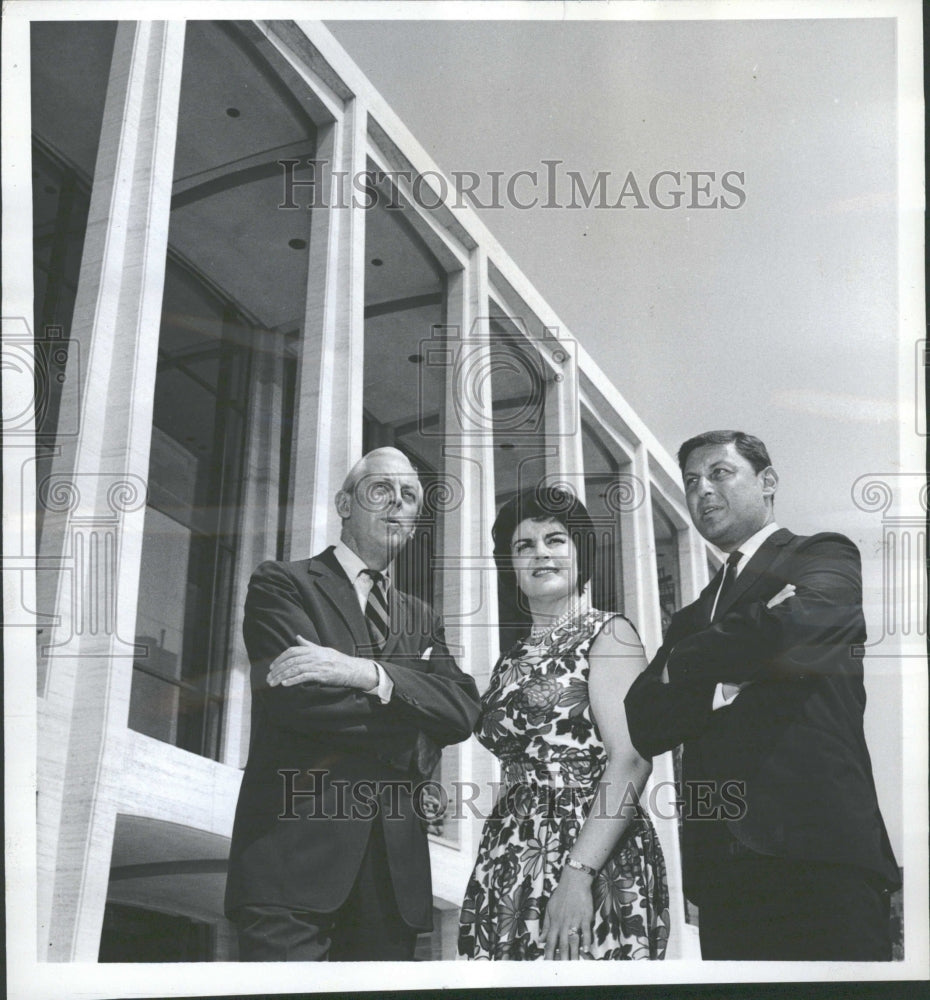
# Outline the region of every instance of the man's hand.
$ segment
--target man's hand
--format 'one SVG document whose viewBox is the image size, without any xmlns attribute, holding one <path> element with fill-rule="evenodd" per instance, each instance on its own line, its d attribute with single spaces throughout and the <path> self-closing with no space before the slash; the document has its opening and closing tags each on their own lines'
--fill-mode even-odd
<svg viewBox="0 0 930 1000">
<path fill-rule="evenodd" d="M 785 601 L 796 593 L 796 588 L 791 584 L 786 584 L 782 589 L 767 602 L 766 607 L 772 609 Z"/>
<path fill-rule="evenodd" d="M 280 654 L 271 664 L 267 678 L 269 686 L 289 686 L 306 682 L 327 686 L 356 688 L 363 691 L 369 691 L 377 687 L 378 681 L 377 670 L 373 661 L 350 656 L 331 648 L 323 647 L 297 635 L 298 645 L 290 647 Z"/>
<path fill-rule="evenodd" d="M 793 596 L 796 592 L 794 585 L 787 584 L 767 602 L 766 607 L 771 609 L 777 606 Z M 723 697 L 729 701 L 735 698 L 740 692 L 744 688 L 751 682 L 745 682 L 740 684 L 722 683 L 720 686 Z"/>
</svg>

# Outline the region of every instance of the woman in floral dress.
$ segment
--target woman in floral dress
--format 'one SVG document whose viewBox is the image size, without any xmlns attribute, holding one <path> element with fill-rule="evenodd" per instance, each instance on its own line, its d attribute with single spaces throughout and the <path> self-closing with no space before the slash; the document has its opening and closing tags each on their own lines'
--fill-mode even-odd
<svg viewBox="0 0 930 1000">
<path fill-rule="evenodd" d="M 500 960 L 664 958 L 669 924 L 664 858 L 654 829 L 638 799 L 652 766 L 635 752 L 628 737 L 623 701 L 627 688 L 646 662 L 638 636 L 626 618 L 591 608 L 586 591 L 596 535 L 585 506 L 564 489 L 539 487 L 521 493 L 502 507 L 493 529 L 501 593 L 532 620 L 521 639 L 498 661 L 483 699 L 476 735 L 500 760 L 504 787 L 484 828 L 475 867 L 468 885 L 460 917 L 459 954 L 467 958 Z"/>
</svg>

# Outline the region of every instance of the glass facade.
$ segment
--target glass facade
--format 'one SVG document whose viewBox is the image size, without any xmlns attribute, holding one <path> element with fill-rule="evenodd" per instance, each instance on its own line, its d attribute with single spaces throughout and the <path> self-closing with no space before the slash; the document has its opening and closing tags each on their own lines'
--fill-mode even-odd
<svg viewBox="0 0 930 1000">
<path fill-rule="evenodd" d="M 281 149 L 313 151 L 314 125 L 252 47 L 229 26 L 192 22 L 186 33 L 152 431 L 145 530 L 141 561 L 134 669 L 129 727 L 197 754 L 218 759 L 235 610 L 233 578 L 242 533 L 250 530 L 241 508 L 246 422 L 272 423 L 281 451 L 278 499 L 282 507 L 288 500 L 294 369 L 294 341 L 303 320 L 310 213 L 281 212 Z M 275 355 L 282 386 L 278 404 L 252 392 L 261 354 Z M 283 544 L 283 517 L 278 517 L 277 546 Z"/>
<path fill-rule="evenodd" d="M 67 365 L 73 344 L 71 328 L 115 34 L 114 22 L 38 22 L 31 25 L 32 105 L 32 142 L 34 327 L 37 375 L 36 414 L 37 535 L 40 543 L 47 498 L 44 487 L 63 437 L 73 437 L 77 430 L 73 403 L 61 412 Z M 76 395 L 81 387 L 70 387 Z"/>
<path fill-rule="evenodd" d="M 594 606 L 603 610 L 623 613 L 625 607 L 623 577 L 622 515 L 624 507 L 625 488 L 621 480 L 621 468 L 626 464 L 619 449 L 605 432 L 588 419 L 582 419 L 582 438 L 586 505 L 598 531 L 599 541 L 591 595 Z"/>
<path fill-rule="evenodd" d="M 657 502 L 653 501 L 652 511 L 656 552 L 656 569 L 658 580 L 662 633 L 665 634 L 672 616 L 681 606 L 681 582 L 678 551 L 679 547 L 678 530 L 669 516 Z"/>
<path fill-rule="evenodd" d="M 167 196 L 149 228 L 163 233 L 164 286 L 156 319 L 119 333 L 154 360 L 132 375 L 152 390 L 146 453 L 127 429 L 113 450 L 147 487 L 126 571 L 138 580 L 129 620 L 135 655 L 97 664 L 100 687 L 75 699 L 73 726 L 92 708 L 119 736 L 80 761 L 90 774 L 112 776 L 123 764 L 107 756 L 117 744 L 145 778 L 85 793 L 111 797 L 98 811 L 159 821 L 133 864 L 155 861 L 158 907 L 150 908 L 127 877 L 118 898 L 94 901 L 93 918 L 104 930 L 96 956 L 81 952 L 84 961 L 193 961 L 230 956 L 227 944 L 215 945 L 223 920 L 216 903 L 213 925 L 194 916 L 177 874 L 196 870 L 204 880 L 219 878 L 216 849 L 205 868 L 195 833 L 226 838 L 248 742 L 249 670 L 240 632 L 248 575 L 265 558 L 301 558 L 332 538 L 333 496 L 350 462 L 372 448 L 389 445 L 406 453 L 420 471 L 426 502 L 415 537 L 392 567 L 396 586 L 430 603 L 459 636 L 456 654 L 484 685 L 499 644 L 507 646 L 526 609 L 495 604 L 489 524 L 499 506 L 521 489 L 544 482 L 581 483 L 599 535 L 592 601 L 608 611 L 632 608 L 646 587 L 630 553 L 643 512 L 651 505 L 662 616 L 680 602 L 677 529 L 631 470 L 633 447 L 620 446 L 591 409 L 578 420 L 580 372 L 574 358 L 552 365 L 545 332 L 556 327 L 535 292 L 508 261 L 493 262 L 455 216 L 417 204 L 387 181 L 367 180 L 372 204 L 359 216 L 339 207 L 307 206 L 308 187 L 288 206 L 285 180 L 310 182 L 309 161 L 372 171 L 387 155 L 404 162 L 364 104 L 319 57 L 301 26 L 189 22 L 170 57 L 150 70 L 156 77 L 181 58 L 178 113 L 152 101 L 176 139 L 171 170 L 158 165 L 152 184 Z M 33 25 L 33 171 L 37 355 L 48 370 L 64 369 L 74 345 L 46 346 L 69 335 L 98 153 L 105 165 L 113 150 L 98 151 L 107 91 L 115 93 L 135 42 L 127 25 L 68 24 Z M 462 815 L 438 814 L 429 822 L 435 886 L 464 885 L 481 823 L 466 807 Z M 91 829 L 66 826 L 95 810 L 67 810 L 77 784 L 62 794 L 61 828 L 43 857 L 42 878 L 53 882 L 111 862 L 107 834 L 87 838 L 89 857 L 69 866 L 58 858 Z M 449 794 L 459 779 L 495 781 L 485 752 L 471 741 L 446 749 L 433 777 Z M 37 406 L 40 483 L 63 437 L 61 380 L 51 379 L 52 392 Z M 421 942 L 419 957 L 451 957 L 458 900 L 438 897 L 436 933 Z M 138 383 L 115 375 L 109 393 Z M 121 143 L 140 142 L 137 132 L 124 128 Z M 195 831 L 179 849 L 181 826 Z M 112 691 L 125 700 L 110 709 Z"/>
</svg>

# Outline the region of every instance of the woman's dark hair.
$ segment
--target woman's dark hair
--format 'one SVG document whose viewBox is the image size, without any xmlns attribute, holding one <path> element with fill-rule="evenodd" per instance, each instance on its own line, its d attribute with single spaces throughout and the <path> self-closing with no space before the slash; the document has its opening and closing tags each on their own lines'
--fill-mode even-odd
<svg viewBox="0 0 930 1000">
<path fill-rule="evenodd" d="M 543 521 L 555 520 L 564 526 L 575 547 L 578 571 L 577 586 L 579 594 L 593 575 L 593 565 L 597 539 L 594 525 L 584 504 L 566 487 L 542 485 L 526 489 L 515 495 L 502 506 L 493 525 L 494 556 L 498 571 L 499 595 L 511 595 L 516 601 L 518 589 L 512 563 L 511 544 L 514 533 L 519 524 L 525 520 Z"/>
</svg>

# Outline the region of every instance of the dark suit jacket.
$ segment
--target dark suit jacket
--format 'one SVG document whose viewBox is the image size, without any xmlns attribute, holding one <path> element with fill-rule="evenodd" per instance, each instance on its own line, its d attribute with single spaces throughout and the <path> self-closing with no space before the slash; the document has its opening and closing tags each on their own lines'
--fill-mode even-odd
<svg viewBox="0 0 930 1000">
<path fill-rule="evenodd" d="M 254 573 L 248 590 L 243 630 L 251 664 L 252 707 L 250 748 L 234 822 L 226 894 L 227 914 L 244 904 L 278 905 L 297 910 L 332 912 L 345 901 L 359 868 L 373 821 L 382 822 L 393 885 L 402 917 L 414 929 L 429 929 L 432 903 L 426 827 L 413 808 L 410 790 L 431 773 L 442 747 L 470 736 L 480 707 L 474 681 L 458 669 L 445 644 L 441 627 L 421 601 L 390 588 L 391 633 L 378 660 L 394 684 L 389 704 L 359 690 L 304 684 L 270 688 L 265 680 L 270 663 L 299 636 L 351 655 L 372 656 L 366 623 L 354 589 L 330 548 L 311 560 L 262 563 Z"/>
<path fill-rule="evenodd" d="M 782 528 L 767 539 L 743 569 L 710 626 L 709 618 L 720 576 L 711 581 L 698 600 L 675 615 L 658 655 L 630 688 L 625 702 L 632 743 L 647 758 L 682 744 L 682 852 L 686 895 L 697 903 L 714 864 L 726 863 L 741 848 L 786 858 L 850 864 L 877 872 L 890 886 L 899 883 L 898 871 L 878 806 L 863 726 L 862 645 L 867 637 L 862 609 L 860 557 L 856 545 L 840 534 L 799 537 Z M 711 710 L 717 682 L 750 683 L 729 706 Z M 765 604 L 789 582 L 796 587 L 796 595 L 770 610 Z M 719 808 L 716 821 L 706 818 L 712 804 Z M 667 665 L 669 684 L 659 679 Z"/>
</svg>

